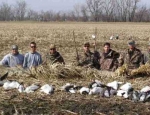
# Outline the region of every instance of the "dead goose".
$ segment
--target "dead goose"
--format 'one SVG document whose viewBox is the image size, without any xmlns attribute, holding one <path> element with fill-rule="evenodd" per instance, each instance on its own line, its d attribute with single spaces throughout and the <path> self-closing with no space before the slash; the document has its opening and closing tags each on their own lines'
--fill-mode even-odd
<svg viewBox="0 0 150 115">
<path fill-rule="evenodd" d="M 61 87 L 61 90 L 63 90 L 70 93 L 76 93 L 78 91 L 76 90 L 80 90 L 82 87 L 83 86 L 78 86 L 68 83 L 65 84 L 65 85 Z"/>
<path fill-rule="evenodd" d="M 113 81 L 113 82 L 108 83 L 107 86 L 111 87 L 116 90 L 120 87 L 118 86 L 122 84 L 122 82 Z"/>
<path fill-rule="evenodd" d="M 139 98 L 140 92 L 138 91 L 133 91 L 131 92 L 130 93 L 130 94 L 128 98 L 134 102 L 138 102 L 140 98 L 140 96 Z"/>
<path fill-rule="evenodd" d="M 86 87 L 83 87 L 79 90 L 80 94 L 87 95 L 89 94 L 90 90 L 90 89 Z"/>
<path fill-rule="evenodd" d="M 17 90 L 20 85 L 17 81 L 6 81 L 3 86 L 4 89 L 6 90 L 13 89 L 17 88 Z"/>
<path fill-rule="evenodd" d="M 132 95 L 132 93 L 134 90 L 132 87 L 131 83 L 127 83 L 123 85 L 119 88 L 121 89 L 117 91 L 117 96 L 121 96 L 127 99 L 128 98 Z"/>
<path fill-rule="evenodd" d="M 7 81 L 3 81 L 8 77 L 8 71 L 7 73 L 0 77 L 0 86 L 3 86 L 5 84 L 3 83 Z"/>
<path fill-rule="evenodd" d="M 28 93 L 32 93 L 38 89 L 40 88 L 40 86 L 35 84 L 31 84 L 33 85 L 26 87 L 24 92 Z M 21 88 L 23 87 L 21 86 L 20 86 Z"/>
<path fill-rule="evenodd" d="M 150 87 L 149 86 L 145 86 L 147 87 L 142 88 L 140 92 L 140 96 L 138 97 L 140 97 L 140 101 L 143 102 L 144 102 L 150 98 Z"/>
<path fill-rule="evenodd" d="M 55 89 L 54 88 L 52 85 L 46 84 L 42 86 L 40 91 L 50 95 L 51 94 L 53 94 Z"/>
<path fill-rule="evenodd" d="M 89 95 L 104 95 L 104 92 L 105 88 L 99 87 L 95 87 L 91 89 L 89 93 Z"/>
<path fill-rule="evenodd" d="M 129 92 L 133 90 L 131 83 L 128 83 L 127 81 L 127 83 L 121 86 L 120 88 L 121 90 Z"/>
<path fill-rule="evenodd" d="M 23 84 L 20 84 L 18 88 L 18 90 L 20 93 L 24 92 L 25 89 Z"/>
<path fill-rule="evenodd" d="M 63 90 L 67 92 L 74 93 L 75 93 L 75 90 L 73 89 L 74 87 L 74 85 L 69 83 L 66 83 L 65 85 L 61 87 L 61 90 Z"/>
<path fill-rule="evenodd" d="M 90 83 L 88 87 L 91 88 L 97 87 L 101 87 L 103 85 L 100 81 L 96 80 L 94 81 L 91 83 Z"/>
<path fill-rule="evenodd" d="M 0 81 L 2 81 L 8 77 L 8 71 L 7 73 L 0 77 Z"/>
</svg>

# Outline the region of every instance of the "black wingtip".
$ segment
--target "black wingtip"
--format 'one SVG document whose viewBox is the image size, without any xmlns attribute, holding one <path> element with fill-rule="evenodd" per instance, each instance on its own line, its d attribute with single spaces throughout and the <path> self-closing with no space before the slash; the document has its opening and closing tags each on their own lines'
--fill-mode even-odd
<svg viewBox="0 0 150 115">
<path fill-rule="evenodd" d="M 5 74 L 1 77 L 0 76 L 0 81 L 2 81 L 7 78 L 8 74 L 8 72 Z"/>
</svg>

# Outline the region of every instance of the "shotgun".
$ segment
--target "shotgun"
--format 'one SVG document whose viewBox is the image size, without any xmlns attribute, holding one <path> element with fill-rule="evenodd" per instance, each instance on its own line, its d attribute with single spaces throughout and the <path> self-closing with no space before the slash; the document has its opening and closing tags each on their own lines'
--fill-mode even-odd
<svg viewBox="0 0 150 115">
<path fill-rule="evenodd" d="M 76 44 L 75 37 L 75 32 L 73 30 L 73 37 L 74 45 L 76 52 L 77 60 L 79 63 L 79 56 Z"/>
</svg>

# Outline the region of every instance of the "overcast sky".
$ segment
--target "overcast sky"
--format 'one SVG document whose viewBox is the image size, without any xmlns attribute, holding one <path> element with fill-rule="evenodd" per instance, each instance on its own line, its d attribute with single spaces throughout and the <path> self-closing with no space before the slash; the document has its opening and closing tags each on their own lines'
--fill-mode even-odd
<svg viewBox="0 0 150 115">
<path fill-rule="evenodd" d="M 42 10 L 46 11 L 50 10 L 57 11 L 63 10 L 61 11 L 67 11 L 73 9 L 73 6 L 76 4 L 83 3 L 86 1 L 84 0 L 24 0 L 28 5 L 28 7 L 37 11 L 41 11 Z M 16 0 L 0 0 L 0 4 L 3 2 L 5 2 L 9 4 L 15 4 Z M 144 5 L 150 6 L 150 0 L 141 0 L 141 4 L 146 4 Z"/>
</svg>

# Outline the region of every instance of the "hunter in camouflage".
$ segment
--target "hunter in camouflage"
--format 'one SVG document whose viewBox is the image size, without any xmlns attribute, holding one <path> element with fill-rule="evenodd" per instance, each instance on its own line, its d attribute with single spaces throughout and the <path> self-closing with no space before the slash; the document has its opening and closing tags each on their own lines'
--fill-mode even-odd
<svg viewBox="0 0 150 115">
<path fill-rule="evenodd" d="M 106 42 L 104 45 L 104 49 L 103 47 L 104 50 L 101 55 L 100 62 L 100 69 L 103 70 L 114 71 L 118 68 L 119 64 L 118 57 L 119 59 L 120 54 L 119 53 L 115 51 L 110 48 L 110 43 Z"/>
<path fill-rule="evenodd" d="M 148 46 L 149 44 L 148 49 L 145 53 L 144 51 L 143 58 L 143 63 L 146 64 L 146 63 L 150 64 L 150 42 L 149 42 Z"/>
<path fill-rule="evenodd" d="M 135 41 L 134 40 L 130 40 L 128 43 L 129 48 L 126 52 L 125 54 L 125 58 L 124 63 L 128 65 L 128 69 L 134 69 L 138 68 L 142 63 L 143 65 L 142 58 L 142 54 L 140 50 L 135 47 Z"/>
<path fill-rule="evenodd" d="M 93 52 L 90 51 L 90 44 L 91 43 L 88 42 L 84 43 L 84 48 L 83 46 L 84 51 L 83 55 L 78 59 L 78 65 L 81 66 L 93 68 L 99 69 L 100 66 L 99 63 L 100 56 L 98 52 L 93 53 Z"/>
<path fill-rule="evenodd" d="M 46 56 L 45 62 L 43 63 L 47 63 L 52 65 L 52 64 L 56 63 L 65 64 L 63 57 L 61 56 L 59 52 L 57 52 L 56 47 L 53 43 L 52 45 L 51 43 L 50 47 L 49 51 L 50 50 L 48 54 Z"/>
</svg>

